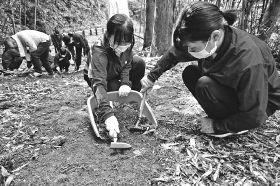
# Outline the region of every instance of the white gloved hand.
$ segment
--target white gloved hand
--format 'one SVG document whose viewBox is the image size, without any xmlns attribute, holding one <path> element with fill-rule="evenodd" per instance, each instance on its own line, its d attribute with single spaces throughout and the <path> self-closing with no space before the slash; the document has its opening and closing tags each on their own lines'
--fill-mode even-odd
<svg viewBox="0 0 280 186">
<path fill-rule="evenodd" d="M 154 85 L 154 82 L 147 78 L 149 77 L 146 76 L 141 79 L 142 88 L 140 92 L 143 93 L 147 91 L 151 91 Z"/>
<path fill-rule="evenodd" d="M 111 116 L 105 120 L 106 129 L 109 131 L 109 136 L 112 138 L 117 138 L 117 134 L 120 133 L 119 126 L 119 124 L 116 117 L 115 116 Z"/>
<path fill-rule="evenodd" d="M 121 87 L 120 85 L 119 91 L 119 95 L 120 97 L 127 96 L 131 90 L 131 89 L 132 88 L 127 85 L 122 85 Z"/>
</svg>

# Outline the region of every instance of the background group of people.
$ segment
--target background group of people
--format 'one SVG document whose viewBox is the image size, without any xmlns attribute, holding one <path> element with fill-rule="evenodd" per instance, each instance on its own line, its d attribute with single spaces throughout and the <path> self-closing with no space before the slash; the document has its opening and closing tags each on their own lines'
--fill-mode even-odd
<svg viewBox="0 0 280 186">
<path fill-rule="evenodd" d="M 58 72 L 58 66 L 60 72 L 68 72 L 69 70 L 70 62 L 71 58 L 75 63 L 75 71 L 78 71 L 80 67 L 82 55 L 87 56 L 89 52 L 89 47 L 88 42 L 84 36 L 80 34 L 76 33 L 61 34 L 57 28 L 56 28 L 50 36 L 44 33 L 34 30 L 26 30 L 20 31 L 15 34 L 11 36 L 6 38 L 4 42 L 4 51 L 2 57 L 2 65 L 4 70 L 10 70 L 12 71 L 18 69 L 23 62 L 27 62 L 27 68 L 30 69 L 33 65 L 34 76 L 37 77 L 42 75 L 42 65 L 49 75 L 53 75 L 55 71 Z M 52 42 L 55 49 L 55 54 L 54 58 L 50 58 L 50 46 Z"/>
</svg>

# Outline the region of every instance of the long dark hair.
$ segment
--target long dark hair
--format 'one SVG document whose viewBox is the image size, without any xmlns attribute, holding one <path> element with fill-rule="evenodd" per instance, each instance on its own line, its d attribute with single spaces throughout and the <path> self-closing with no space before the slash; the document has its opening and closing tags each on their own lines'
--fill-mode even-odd
<svg viewBox="0 0 280 186">
<path fill-rule="evenodd" d="M 173 36 L 173 40 L 175 47 L 180 48 L 183 41 L 207 41 L 214 30 L 223 29 L 225 25 L 229 24 L 233 24 L 237 18 L 234 12 L 229 11 L 225 12 L 220 11 L 216 5 L 206 2 L 198 1 L 200 2 L 193 2 L 187 5 L 183 10 L 178 18 L 177 22 Z"/>
<path fill-rule="evenodd" d="M 131 43 L 131 50 L 133 47 L 135 42 L 134 35 L 134 29 L 132 20 L 126 15 L 124 14 L 115 14 L 115 15 L 111 17 L 107 23 L 107 30 L 105 34 L 104 40 L 104 44 L 106 48 L 110 47 L 109 42 L 110 37 L 113 36 L 114 36 L 114 44 L 116 44 L 118 45 L 122 43 Z"/>
</svg>

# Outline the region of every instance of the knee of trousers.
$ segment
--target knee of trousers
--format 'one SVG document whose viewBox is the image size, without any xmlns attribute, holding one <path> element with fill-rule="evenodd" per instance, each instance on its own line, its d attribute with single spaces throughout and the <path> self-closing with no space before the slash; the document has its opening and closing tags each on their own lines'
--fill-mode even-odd
<svg viewBox="0 0 280 186">
<path fill-rule="evenodd" d="M 194 75 L 192 74 L 196 74 L 199 73 L 198 66 L 194 65 L 190 65 L 188 66 L 183 70 L 182 75 L 182 79 L 185 80 L 183 79 L 188 79 L 188 77 Z"/>
<path fill-rule="evenodd" d="M 210 90 L 212 86 L 214 86 L 215 83 L 214 80 L 207 76 L 203 76 L 199 78 L 196 84 L 196 90 L 198 90 L 198 91 L 203 89 L 207 89 Z"/>
<path fill-rule="evenodd" d="M 133 56 L 132 65 L 138 68 L 145 69 L 146 64 L 145 61 L 139 56 L 135 55 Z"/>
<path fill-rule="evenodd" d="M 131 70 L 130 75 L 132 79 L 142 79 L 144 77 L 145 73 L 145 69 L 146 65 L 144 60 L 140 57 L 135 55 L 136 56 L 133 56 L 132 66 Z"/>
</svg>

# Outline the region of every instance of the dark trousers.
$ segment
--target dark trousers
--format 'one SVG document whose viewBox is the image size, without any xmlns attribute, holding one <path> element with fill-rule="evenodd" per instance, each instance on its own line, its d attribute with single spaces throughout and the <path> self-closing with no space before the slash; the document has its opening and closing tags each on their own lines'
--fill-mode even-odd
<svg viewBox="0 0 280 186">
<path fill-rule="evenodd" d="M 79 68 L 81 64 L 82 51 L 82 47 L 76 47 L 76 60 L 75 58 L 76 69 L 74 70 L 79 70 Z"/>
<path fill-rule="evenodd" d="M 42 64 L 43 66 L 49 74 L 53 74 L 53 72 L 50 65 L 49 60 L 48 62 L 49 50 L 50 42 L 42 42 L 37 46 L 37 50 L 33 52 L 31 52 L 31 61 L 34 67 L 34 71 L 40 73 L 42 73 Z"/>
<path fill-rule="evenodd" d="M 12 70 L 18 69 L 22 63 L 22 58 L 20 57 L 16 58 L 15 58 L 13 62 L 9 64 L 7 69 Z"/>
<path fill-rule="evenodd" d="M 140 57 L 135 55 L 134 57 L 133 55 L 132 66 L 132 67 L 129 74 L 129 78 L 132 83 L 131 89 L 136 91 L 140 91 L 142 86 L 140 80 L 144 77 L 145 71 L 145 61 Z M 119 88 L 121 84 L 121 83 L 118 78 L 107 82 L 107 91 L 117 91 Z"/>
<path fill-rule="evenodd" d="M 89 87 L 93 86 L 91 85 L 91 81 L 87 74 L 85 74 L 86 73 L 88 72 L 84 72 L 84 78 L 84 79 L 87 83 Z M 84 71 L 85 71 L 85 70 L 84 69 Z"/>
<path fill-rule="evenodd" d="M 70 51 L 72 59 L 75 61 L 76 55 L 75 57 L 75 52 L 74 45 L 70 44 L 69 44 L 67 45 L 66 46 L 69 51 Z"/>
<path fill-rule="evenodd" d="M 232 89 L 228 87 L 222 85 L 218 83 L 218 82 L 207 76 L 201 76 L 201 73 L 198 67 L 199 66 L 191 65 L 185 68 L 182 74 L 182 78 L 185 84 L 189 90 L 197 100 L 204 110 L 208 116 L 213 119 L 223 119 L 238 112 L 238 98 L 236 92 Z M 270 109 L 269 104 L 266 112 L 268 116 L 272 115 L 275 111 L 275 109 Z"/>
<path fill-rule="evenodd" d="M 182 75 L 182 79 L 189 90 L 197 100 L 204 110 L 208 116 L 213 119 L 222 119 L 227 117 L 232 114 L 237 113 L 238 109 L 238 99 L 236 94 L 233 89 L 224 86 L 220 84 L 216 81 L 207 76 L 201 76 L 201 73 L 198 67 L 199 66 L 191 65 L 185 68 Z"/>
<path fill-rule="evenodd" d="M 70 61 L 65 59 L 61 60 L 63 61 L 59 61 L 58 65 L 60 69 L 60 73 L 61 72 L 63 71 L 63 69 L 67 72 L 68 72 L 70 64 Z"/>
</svg>

